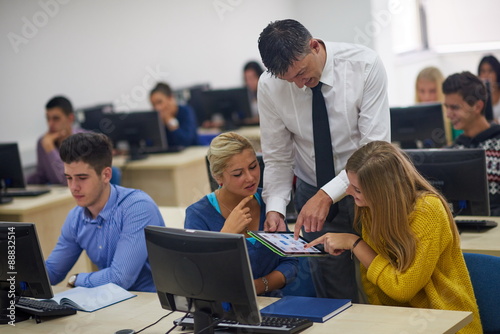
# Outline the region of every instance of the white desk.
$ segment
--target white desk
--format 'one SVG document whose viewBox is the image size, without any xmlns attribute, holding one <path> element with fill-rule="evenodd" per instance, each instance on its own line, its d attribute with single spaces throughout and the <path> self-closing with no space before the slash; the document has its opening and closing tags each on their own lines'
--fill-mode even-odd
<svg viewBox="0 0 500 334">
<path fill-rule="evenodd" d="M 159 206 L 187 206 L 195 202 L 210 191 L 208 175 L 205 159 L 208 147 L 201 146 L 187 148 L 181 152 L 173 153 L 149 155 L 146 159 L 142 160 L 127 162 L 124 157 L 115 157 L 113 163 L 114 166 L 121 168 L 122 172 L 122 185 L 125 187 L 140 189 L 148 193 Z"/>
<path fill-rule="evenodd" d="M 457 219 L 475 219 L 492 220 L 498 222 L 499 226 L 484 231 L 478 232 L 462 232 L 460 236 L 461 242 L 461 247 L 463 252 L 472 253 L 478 253 L 491 255 L 496 256 L 500 256 L 500 217 L 481 217 L 463 216 L 461 217 L 457 217 Z"/>
<path fill-rule="evenodd" d="M 472 321 L 472 312 L 466 312 L 420 309 L 354 304 L 353 306 L 324 323 L 316 323 L 301 333 L 316 333 L 321 334 L 344 333 L 398 334 L 407 333 L 455 333 Z M 4 325 L 1 329 L 2 334 L 35 333 L 51 334 L 60 333 L 79 333 L 83 334 L 106 333 L 111 334 L 120 329 L 131 328 L 137 331 L 153 323 L 169 312 L 161 308 L 157 295 L 153 293 L 138 293 L 138 296 L 92 313 L 79 312 L 75 315 L 51 319 L 37 325 L 33 319 L 18 323 L 15 327 Z M 172 321 L 184 315 L 177 312 L 141 333 L 149 334 L 164 333 L 172 327 Z M 259 297 L 258 301 L 261 308 L 274 301 L 276 299 Z M 172 333 L 181 333 L 181 329 L 176 329 Z"/>
</svg>

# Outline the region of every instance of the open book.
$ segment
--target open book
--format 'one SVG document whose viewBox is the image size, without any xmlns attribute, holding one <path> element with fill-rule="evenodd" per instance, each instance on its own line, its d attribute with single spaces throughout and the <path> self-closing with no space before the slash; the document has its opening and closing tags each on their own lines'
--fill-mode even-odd
<svg viewBox="0 0 500 334">
<path fill-rule="evenodd" d="M 68 306 L 81 311 L 92 312 L 111 305 L 136 296 L 123 288 L 113 283 L 109 283 L 104 285 L 92 288 L 80 287 L 76 287 L 57 294 L 51 299 L 61 305 Z"/>
</svg>

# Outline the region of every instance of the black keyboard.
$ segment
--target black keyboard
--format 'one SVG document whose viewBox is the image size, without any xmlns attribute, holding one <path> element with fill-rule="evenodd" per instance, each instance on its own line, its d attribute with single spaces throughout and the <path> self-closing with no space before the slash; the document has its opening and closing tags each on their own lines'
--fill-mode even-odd
<svg viewBox="0 0 500 334">
<path fill-rule="evenodd" d="M 497 222 L 490 220 L 465 219 L 457 219 L 459 220 L 455 220 L 457 227 L 460 231 L 482 231 L 498 226 Z"/>
<path fill-rule="evenodd" d="M 309 320 L 297 318 L 277 317 L 262 316 L 262 322 L 258 325 L 252 325 L 242 324 L 235 321 L 227 320 L 223 320 L 216 325 L 215 329 L 234 329 L 246 333 L 291 334 L 298 333 L 312 326 L 313 322 Z M 183 319 L 181 318 L 174 320 L 174 324 L 185 328 L 192 329 L 194 326 L 194 320 L 191 314 L 189 314 Z M 217 319 L 213 320 L 217 322 Z"/>
<path fill-rule="evenodd" d="M 2 194 L 3 197 L 33 197 L 48 193 L 50 192 L 50 189 L 39 189 L 35 190 L 25 189 L 10 189 L 3 193 Z"/>
<path fill-rule="evenodd" d="M 24 297 L 20 297 L 16 304 L 16 308 L 22 311 L 27 314 L 35 316 L 43 317 L 48 316 L 63 316 L 76 314 L 76 310 L 70 307 L 58 305 L 55 301 L 48 301 L 28 298 Z"/>
</svg>

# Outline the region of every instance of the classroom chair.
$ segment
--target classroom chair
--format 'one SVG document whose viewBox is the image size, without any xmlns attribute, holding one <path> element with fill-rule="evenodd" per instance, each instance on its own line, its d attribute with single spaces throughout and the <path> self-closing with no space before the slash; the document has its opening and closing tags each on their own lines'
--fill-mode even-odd
<svg viewBox="0 0 500 334">
<path fill-rule="evenodd" d="M 484 334 L 500 333 L 500 283 L 500 257 L 490 255 L 470 253 L 463 253 L 464 257 L 471 279 L 478 306 Z"/>
<path fill-rule="evenodd" d="M 121 171 L 118 167 L 112 166 L 112 176 L 110 180 L 110 183 L 116 185 L 121 185 Z"/>
</svg>

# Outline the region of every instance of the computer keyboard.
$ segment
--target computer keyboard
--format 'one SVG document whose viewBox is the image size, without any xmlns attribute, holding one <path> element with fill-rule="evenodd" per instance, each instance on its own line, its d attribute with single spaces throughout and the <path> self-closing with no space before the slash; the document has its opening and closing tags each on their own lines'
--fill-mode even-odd
<svg viewBox="0 0 500 334">
<path fill-rule="evenodd" d="M 473 219 L 458 219 L 454 221 L 456 222 L 457 228 L 461 231 L 482 231 L 498 226 L 497 222 L 491 220 Z"/>
<path fill-rule="evenodd" d="M 262 321 L 260 325 L 252 325 L 242 324 L 235 321 L 227 320 L 223 320 L 216 325 L 216 329 L 234 329 L 246 333 L 257 333 L 280 334 L 291 334 L 298 333 L 312 326 L 313 322 L 309 320 L 297 318 L 275 317 L 263 316 Z M 194 320 L 191 314 L 189 314 L 183 319 L 181 318 L 174 320 L 174 324 L 186 328 L 192 329 L 194 326 Z"/>
<path fill-rule="evenodd" d="M 2 192 L 2 196 L 7 197 L 33 197 L 48 193 L 50 192 L 50 189 L 38 189 L 34 190 L 28 189 L 10 189 L 3 193 Z"/>
<path fill-rule="evenodd" d="M 60 305 L 55 302 L 48 301 L 28 298 L 24 297 L 20 297 L 16 304 L 16 308 L 22 311 L 27 314 L 41 317 L 52 316 L 64 316 L 69 315 L 76 314 L 76 310 L 70 307 Z"/>
</svg>

